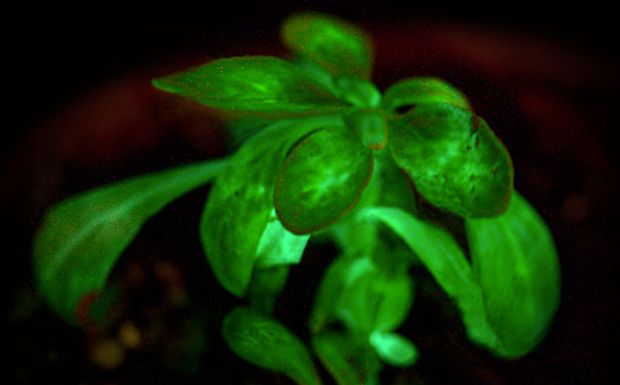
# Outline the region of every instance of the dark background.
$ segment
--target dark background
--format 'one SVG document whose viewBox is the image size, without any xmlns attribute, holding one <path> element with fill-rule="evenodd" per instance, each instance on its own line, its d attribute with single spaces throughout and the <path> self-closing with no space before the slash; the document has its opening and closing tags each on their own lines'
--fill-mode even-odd
<svg viewBox="0 0 620 385">
<path fill-rule="evenodd" d="M 11 327 L 8 345 L 13 362 L 8 383 L 217 383 L 289 383 L 284 379 L 253 368 L 226 351 L 217 335 L 219 318 L 236 302 L 214 284 L 194 233 L 206 189 L 202 189 L 170 207 L 149 223 L 113 273 L 121 280 L 142 274 L 121 318 L 139 327 L 145 341 L 137 348 L 127 349 L 120 364 L 108 369 L 95 352 L 120 332 L 124 320 L 108 332 L 90 334 L 68 327 L 47 310 L 33 291 L 29 258 L 31 238 L 47 205 L 81 190 L 135 174 L 224 153 L 223 140 L 212 117 L 185 105 L 181 107 L 149 90 L 147 78 L 205 59 L 247 53 L 280 54 L 285 52 L 278 42 L 278 25 L 285 16 L 296 10 L 328 11 L 364 26 L 377 42 L 376 79 L 382 89 L 398 78 L 419 74 L 444 76 L 463 90 L 508 146 L 515 162 L 517 186 L 545 217 L 557 242 L 563 273 L 563 302 L 548 337 L 535 352 L 520 360 L 506 362 L 494 358 L 468 344 L 448 300 L 434 290 L 432 279 L 421 274 L 417 301 L 405 329 L 422 351 L 421 363 L 404 375 L 388 369 L 385 379 L 410 384 L 470 383 L 509 384 L 608 384 L 619 378 L 612 366 L 613 348 L 618 346 L 617 248 L 612 243 L 617 215 L 617 165 L 618 49 L 613 12 L 591 4 L 560 8 L 524 3 L 502 5 L 501 9 L 477 10 L 464 5 L 442 9 L 421 8 L 418 4 L 389 6 L 382 2 L 295 2 L 263 1 L 258 5 L 228 3 L 200 13 L 200 24 L 23 24 L 12 29 L 5 49 L 10 53 L 4 82 L 10 102 L 5 112 L 0 155 L 2 233 L 5 238 L 5 280 L 8 295 L 7 318 Z M 303 322 L 315 287 L 326 260 L 312 263 L 311 252 L 297 270 L 278 308 L 279 316 L 303 335 Z M 168 295 L 178 289 L 187 299 L 179 304 Z M 315 262 L 332 250 L 317 249 Z M 213 129 L 196 122 L 213 122 Z"/>
</svg>

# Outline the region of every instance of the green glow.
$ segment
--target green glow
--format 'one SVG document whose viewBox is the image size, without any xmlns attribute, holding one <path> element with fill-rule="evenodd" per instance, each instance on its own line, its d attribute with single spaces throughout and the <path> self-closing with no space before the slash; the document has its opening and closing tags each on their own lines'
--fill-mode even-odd
<svg viewBox="0 0 620 385">
<path fill-rule="evenodd" d="M 301 340 L 285 327 L 276 321 L 245 308 L 239 307 L 230 312 L 226 317 L 223 323 L 222 333 L 227 344 L 237 355 L 250 362 L 261 367 L 284 373 L 300 385 L 320 385 L 321 382 L 309 353 Z"/>
<path fill-rule="evenodd" d="M 395 329 L 403 322 L 407 315 L 413 299 L 413 283 L 407 274 L 403 270 L 396 273 L 389 273 L 379 269 L 370 257 L 354 258 L 341 257 L 334 261 L 326 273 L 317 293 L 315 304 L 310 319 L 310 328 L 315 334 L 321 331 L 330 323 L 336 320 L 344 322 L 350 330 L 354 330 L 358 333 L 369 334 L 374 331 L 390 331 Z"/>
<path fill-rule="evenodd" d="M 285 228 L 277 218 L 275 209 L 273 209 L 269 222 L 259 242 L 256 253 L 257 257 L 257 266 L 262 267 L 267 267 L 280 265 L 297 264 L 300 260 L 307 243 L 310 237 L 309 235 L 297 235 L 292 233 Z"/>
<path fill-rule="evenodd" d="M 187 192 L 211 181 L 224 168 L 224 161 L 211 161 L 127 180 L 89 191 L 54 206 L 48 213 L 36 237 L 33 251 L 35 272 L 38 287 L 52 308 L 68 322 L 75 323 L 74 315 L 82 298 L 93 293 L 100 293 L 105 289 L 107 278 L 114 264 L 148 219 L 169 203 Z"/>
<path fill-rule="evenodd" d="M 509 210 L 500 217 L 485 219 L 471 219 L 466 221 L 475 277 L 481 287 L 485 306 L 488 310 L 488 320 L 511 355 L 522 355 L 530 351 L 544 336 L 558 306 L 560 295 L 560 274 L 557 255 L 551 235 L 543 221 L 523 197 L 514 193 Z"/>
<path fill-rule="evenodd" d="M 362 339 L 358 338 L 342 333 L 327 332 L 313 337 L 312 341 L 313 347 L 321 362 L 336 381 L 338 385 L 367 385 L 378 384 L 378 378 L 381 365 L 376 354 L 371 347 Z"/>
<path fill-rule="evenodd" d="M 204 65 L 162 78 L 154 80 L 153 84 L 159 89 L 183 96 L 211 107 L 233 110 L 277 113 L 316 114 L 334 111 L 342 107 L 342 103 L 323 85 L 315 81 L 297 66 L 277 58 L 261 56 L 250 56 L 225 59 L 219 59 Z"/>
<path fill-rule="evenodd" d="M 559 303 L 559 270 L 556 251 L 548 230 L 536 212 L 516 191 L 512 196 L 509 210 L 501 216 L 496 218 L 467 220 L 467 230 L 472 254 L 473 270 L 454 239 L 444 230 L 430 223 L 422 221 L 396 208 L 377 208 L 367 209 L 360 215 L 381 220 L 403 238 L 433 275 L 439 284 L 459 305 L 468 334 L 472 340 L 485 346 L 499 356 L 510 357 L 522 356 L 532 350 L 544 336 Z"/>
<path fill-rule="evenodd" d="M 374 84 L 368 81 L 354 77 L 348 76 L 340 76 L 333 81 L 336 88 L 336 92 L 341 99 L 348 102 L 355 107 L 364 108 L 374 108 L 379 106 L 381 99 L 381 94 Z"/>
<path fill-rule="evenodd" d="M 346 75 L 356 76 L 369 79 L 372 68 L 373 53 L 370 40 L 363 32 L 353 25 L 332 16 L 316 14 L 297 14 L 287 19 L 284 23 L 281 30 L 282 40 L 293 52 L 318 64 L 335 76 Z"/>
<path fill-rule="evenodd" d="M 533 208 L 513 188 L 513 170 L 510 155 L 482 118 L 474 114 L 466 97 L 452 85 L 433 77 L 407 78 L 390 86 L 383 97 L 370 78 L 373 58 L 370 39 L 356 27 L 331 16 L 301 13 L 287 19 L 281 30 L 283 40 L 296 56 L 292 63 L 265 55 L 222 59 L 153 81 L 154 86 L 210 107 L 231 111 L 229 132 L 239 149 L 227 160 L 218 160 L 135 178 L 81 194 L 50 209 L 34 243 L 34 268 L 38 287 L 49 305 L 70 323 L 79 323 L 84 317 L 101 316 L 117 297 L 106 281 L 116 261 L 146 221 L 173 200 L 192 189 L 215 179 L 200 219 L 200 239 L 214 275 L 224 288 L 246 301 L 248 307 L 237 307 L 224 318 L 222 333 L 227 345 L 240 357 L 256 365 L 285 374 L 301 385 L 320 385 L 320 379 L 304 343 L 270 315 L 293 265 L 300 262 L 312 232 L 318 242 L 334 240 L 342 253 L 325 269 L 308 322 L 315 354 L 339 385 L 378 385 L 382 362 L 402 368 L 418 361 L 418 351 L 412 342 L 395 332 L 407 318 L 415 297 L 413 267 L 425 266 L 441 288 L 455 301 L 470 339 L 500 357 L 518 357 L 531 351 L 545 335 L 560 301 L 560 276 L 557 255 L 549 230 Z M 471 260 L 443 225 L 452 228 L 439 214 L 437 223 L 422 220 L 414 192 L 432 205 L 463 217 Z"/>
<path fill-rule="evenodd" d="M 482 217 L 499 215 L 507 209 L 513 183 L 513 172 L 511 159 L 503 144 L 497 139 L 484 120 L 473 115 L 469 112 L 446 104 L 422 105 L 400 119 L 393 121 L 390 127 L 390 139 L 389 146 L 396 162 L 407 171 L 421 195 L 434 205 L 465 217 Z"/>
<path fill-rule="evenodd" d="M 372 171 L 373 159 L 369 150 L 362 146 L 356 139 L 342 127 L 320 130 L 302 141 L 293 149 L 280 169 L 275 194 L 275 206 L 279 218 L 287 229 L 296 234 L 307 234 L 331 224 L 353 207 L 369 181 Z"/>
<path fill-rule="evenodd" d="M 440 79 L 431 77 L 417 77 L 400 80 L 388 88 L 383 98 L 382 105 L 387 110 L 395 111 L 402 107 L 410 107 L 431 104 L 449 104 L 467 110 L 471 109 L 467 98 L 457 89 L 448 83 Z"/>
<path fill-rule="evenodd" d="M 273 201 L 274 187 L 278 170 L 291 146 L 305 135 L 326 125 L 333 125 L 341 120 L 327 116 L 310 119 L 281 121 L 265 129 L 246 142 L 231 159 L 229 165 L 215 182 L 210 194 L 202 216 L 200 228 L 201 238 L 206 255 L 217 278 L 227 290 L 238 296 L 243 296 L 247 289 L 258 252 L 265 253 L 266 249 L 258 250 L 260 242 L 270 222 L 273 209 Z M 272 258 L 263 254 L 259 258 L 267 260 Z"/>
<path fill-rule="evenodd" d="M 381 111 L 371 110 L 364 110 L 360 111 L 354 111 L 346 115 L 345 118 L 346 125 L 361 138 L 362 144 L 368 148 L 374 150 L 381 150 L 386 146 L 388 139 L 388 130 L 386 116 Z"/>
<path fill-rule="evenodd" d="M 405 338 L 395 333 L 373 332 L 370 338 L 370 343 L 376 350 L 382 360 L 393 366 L 404 367 L 413 365 L 418 360 L 418 352 L 414 344 Z"/>
</svg>

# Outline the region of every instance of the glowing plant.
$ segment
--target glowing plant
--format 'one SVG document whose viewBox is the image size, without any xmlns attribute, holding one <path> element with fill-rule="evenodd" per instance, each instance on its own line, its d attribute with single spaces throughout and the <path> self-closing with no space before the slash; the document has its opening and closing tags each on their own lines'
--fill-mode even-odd
<svg viewBox="0 0 620 385">
<path fill-rule="evenodd" d="M 261 56 L 225 58 L 154 81 L 155 87 L 221 110 L 235 111 L 231 130 L 246 140 L 231 157 L 140 177 L 90 191 L 54 206 L 47 215 L 34 245 L 36 282 L 51 307 L 69 322 L 77 323 L 76 314 L 94 293 L 102 294 L 95 304 L 105 304 L 106 280 L 116 261 L 144 223 L 170 202 L 190 190 L 214 181 L 200 223 L 200 237 L 208 260 L 218 281 L 235 296 L 247 298 L 247 306 L 233 309 L 223 321 L 223 336 L 232 350 L 248 362 L 284 373 L 299 384 L 321 384 L 307 345 L 271 316 L 273 304 L 285 283 L 290 266 L 298 263 L 312 234 L 335 241 L 342 252 L 324 274 L 309 321 L 312 351 L 339 384 L 377 384 L 382 362 L 397 366 L 413 365 L 419 354 L 411 341 L 395 332 L 407 317 L 413 302 L 414 282 L 409 268 L 423 264 L 458 307 L 470 340 L 500 357 L 518 357 L 531 351 L 543 337 L 559 302 L 559 270 L 555 248 L 548 229 L 532 207 L 514 190 L 511 157 L 484 120 L 473 112 L 466 98 L 454 87 L 436 78 L 412 78 L 399 81 L 382 94 L 369 80 L 373 58 L 369 39 L 354 26 L 328 16 L 307 14 L 290 17 L 282 28 L 283 40 L 296 56 L 293 62 Z M 466 235 L 465 247 L 455 240 L 455 234 Z"/>
</svg>

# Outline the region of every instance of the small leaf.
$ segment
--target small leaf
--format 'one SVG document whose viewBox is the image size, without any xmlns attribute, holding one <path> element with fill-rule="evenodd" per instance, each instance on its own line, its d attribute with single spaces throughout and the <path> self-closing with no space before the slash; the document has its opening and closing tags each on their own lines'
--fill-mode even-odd
<svg viewBox="0 0 620 385">
<path fill-rule="evenodd" d="M 353 111 L 345 116 L 345 121 L 348 128 L 349 128 L 359 136 L 363 145 L 372 150 L 381 150 L 386 146 L 388 139 L 388 131 L 387 122 L 385 116 L 379 111 L 369 110 L 371 111 Z"/>
<path fill-rule="evenodd" d="M 342 100 L 346 101 L 352 105 L 359 108 L 375 108 L 380 105 L 381 97 L 381 93 L 372 82 L 357 77 L 347 76 L 341 76 L 333 80 L 334 91 Z"/>
<path fill-rule="evenodd" d="M 212 180 L 224 167 L 224 161 L 216 160 L 129 179 L 83 193 L 54 206 L 47 214 L 35 240 L 33 254 L 37 284 L 42 294 L 53 309 L 70 323 L 75 323 L 74 314 L 83 298 L 101 292 L 105 287 L 107 278 L 115 263 L 146 221 L 169 203 L 191 190 Z"/>
<path fill-rule="evenodd" d="M 503 144 L 497 139 L 484 120 L 464 110 L 445 104 L 421 105 L 400 119 L 393 121 L 390 127 L 390 148 L 395 161 L 410 175 L 419 193 L 431 203 L 436 206 L 464 217 L 482 217 L 499 215 L 507 209 L 513 184 L 513 172 L 511 159 Z"/>
<path fill-rule="evenodd" d="M 239 356 L 249 362 L 258 366 L 285 374 L 299 384 L 304 385 L 317 385 L 321 382 L 310 355 L 302 341 L 285 327 L 275 320 L 266 317 L 245 308 L 239 307 L 230 312 L 225 318 L 222 331 L 224 339 L 230 348 Z"/>
<path fill-rule="evenodd" d="M 349 329 L 358 334 L 369 334 L 375 330 L 384 331 L 390 331 L 396 328 L 403 322 L 407 315 L 413 300 L 413 285 L 406 271 L 401 271 L 397 274 L 389 274 L 379 270 L 370 257 L 350 258 L 341 257 L 335 260 L 327 271 L 321 284 L 315 300 L 315 305 L 310 320 L 310 327 L 313 332 L 318 332 L 324 328 L 326 324 L 337 319 L 343 321 Z"/>
<path fill-rule="evenodd" d="M 287 19 L 282 27 L 281 34 L 283 41 L 292 51 L 301 56 L 315 62 L 335 76 L 346 75 L 356 76 L 369 79 L 372 68 L 372 48 L 370 40 L 360 29 L 349 23 L 331 16 L 307 13 L 295 15 Z"/>
<path fill-rule="evenodd" d="M 405 367 L 413 365 L 418 360 L 418 351 L 413 343 L 399 334 L 387 332 L 373 332 L 370 338 L 370 343 L 376 350 L 380 358 L 385 362 L 393 366 L 400 367 Z"/>
<path fill-rule="evenodd" d="M 371 152 L 358 142 L 355 137 L 339 127 L 322 130 L 314 133 L 296 145 L 286 159 L 279 171 L 274 200 L 279 219 L 288 230 L 296 234 L 307 234 L 332 224 L 339 218 L 354 207 L 361 194 L 372 176 L 373 160 Z"/>
<path fill-rule="evenodd" d="M 389 87 L 385 93 L 382 100 L 382 107 L 388 110 L 396 111 L 404 107 L 413 107 L 423 105 L 443 103 L 452 105 L 469 111 L 471 108 L 467 99 L 460 91 L 450 84 L 440 79 L 431 77 L 415 77 L 401 80 Z"/>
<path fill-rule="evenodd" d="M 284 244 L 277 248 L 272 247 L 276 240 L 271 232 L 279 233 L 277 219 L 272 217 L 274 188 L 278 170 L 288 151 L 299 139 L 313 131 L 323 127 L 340 123 L 340 118 L 327 116 L 306 119 L 281 121 L 266 128 L 247 141 L 232 157 L 228 166 L 216 180 L 210 194 L 202 216 L 200 228 L 201 238 L 206 255 L 217 278 L 226 289 L 238 296 L 244 296 L 246 292 L 256 260 L 260 258 L 262 264 L 266 265 L 286 262 L 281 258 L 290 258 L 286 263 L 299 259 L 306 239 L 282 232 Z M 283 255 L 287 251 L 294 251 L 300 255 Z"/>
<path fill-rule="evenodd" d="M 485 219 L 472 219 L 466 221 L 468 238 L 471 250 L 475 276 L 482 290 L 484 303 L 487 310 L 489 323 L 493 327 L 506 350 L 508 356 L 520 356 L 532 350 L 545 335 L 559 302 L 560 294 L 560 275 L 556 250 L 550 233 L 543 221 L 522 196 L 514 193 L 509 210 L 500 217 Z"/>
<path fill-rule="evenodd" d="M 312 341 L 314 350 L 316 351 L 322 364 L 333 377 L 338 385 L 370 385 L 378 383 L 378 378 L 381 365 L 376 354 L 370 345 L 365 344 L 349 335 L 340 333 L 328 332 L 313 337 Z"/>
<path fill-rule="evenodd" d="M 156 79 L 153 83 L 156 88 L 186 97 L 205 105 L 222 109 L 253 112 L 301 114 L 319 114 L 335 111 L 342 107 L 342 103 L 325 87 L 307 75 L 305 71 L 290 63 L 274 57 L 260 56 L 249 56 L 216 60 L 204 65 L 162 78 Z"/>
</svg>

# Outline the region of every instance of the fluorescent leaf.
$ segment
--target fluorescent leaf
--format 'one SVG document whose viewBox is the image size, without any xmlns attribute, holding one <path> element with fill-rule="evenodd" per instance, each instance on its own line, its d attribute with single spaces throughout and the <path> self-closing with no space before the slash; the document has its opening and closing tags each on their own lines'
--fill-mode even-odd
<svg viewBox="0 0 620 385">
<path fill-rule="evenodd" d="M 310 327 L 313 332 L 320 332 L 328 323 L 338 319 L 344 322 L 349 329 L 357 333 L 368 334 L 376 330 L 383 331 L 389 331 L 395 329 L 403 322 L 407 315 L 413 299 L 413 284 L 404 270 L 396 274 L 390 274 L 379 270 L 370 257 L 354 258 L 345 258 L 341 257 L 334 261 L 325 275 L 315 299 L 315 304 L 310 320 Z"/>
<path fill-rule="evenodd" d="M 379 106 L 381 99 L 381 93 L 372 82 L 355 77 L 347 76 L 341 76 L 334 80 L 335 90 L 336 94 L 342 99 L 359 108 L 375 108 Z"/>
<path fill-rule="evenodd" d="M 224 167 L 225 163 L 220 160 L 207 162 L 130 179 L 92 190 L 62 202 L 51 209 L 46 216 L 34 244 L 34 261 L 37 284 L 42 294 L 56 312 L 71 323 L 76 323 L 74 316 L 82 300 L 104 290 L 107 278 L 115 263 L 146 221 L 169 203 L 189 191 L 212 180 Z"/>
<path fill-rule="evenodd" d="M 363 145 L 372 150 L 380 150 L 384 148 L 388 140 L 388 131 L 386 118 L 382 112 L 371 110 L 369 111 L 355 111 L 346 115 L 345 120 L 348 127 L 360 137 Z"/>
<path fill-rule="evenodd" d="M 360 143 L 356 138 L 341 127 L 322 130 L 314 133 L 296 145 L 286 159 L 279 171 L 274 200 L 279 219 L 288 230 L 296 234 L 306 234 L 330 225 L 348 211 L 353 208 L 370 179 L 373 167 L 372 153 Z"/>
<path fill-rule="evenodd" d="M 281 32 L 283 41 L 292 51 L 301 56 L 315 62 L 335 76 L 346 75 L 351 75 L 369 79 L 372 68 L 372 49 L 370 40 L 363 32 L 353 25 L 331 16 L 316 14 L 298 14 L 287 19 L 283 25 Z"/>
<path fill-rule="evenodd" d="M 377 208 L 366 209 L 359 214 L 363 217 L 374 218 L 382 221 L 404 240 L 407 244 L 417 255 L 446 293 L 455 300 L 461 310 L 465 326 L 471 339 L 495 351 L 499 349 L 495 335 L 487 323 L 479 286 L 475 280 L 469 264 L 462 251 L 451 235 L 441 228 L 429 223 L 425 222 L 398 208 Z"/>
<path fill-rule="evenodd" d="M 223 109 L 242 111 L 273 113 L 323 113 L 339 109 L 342 103 L 325 87 L 307 75 L 305 71 L 290 63 L 274 57 L 260 56 L 250 56 L 215 60 L 207 64 L 187 70 L 183 72 L 158 79 L 153 82 L 154 86 L 162 90 L 183 96 L 208 106 Z"/>
<path fill-rule="evenodd" d="M 317 117 L 312 119 L 282 121 L 264 129 L 245 143 L 231 159 L 229 165 L 216 180 L 210 194 L 202 216 L 200 228 L 201 238 L 206 255 L 217 278 L 226 289 L 238 296 L 243 296 L 247 289 L 257 257 L 266 265 L 291 262 L 299 259 L 300 255 L 284 255 L 285 250 L 301 254 L 305 240 L 279 230 L 272 217 L 274 188 L 278 170 L 287 153 L 293 144 L 305 135 L 319 128 L 340 123 L 340 119 L 332 117 Z M 278 247 L 273 247 L 276 240 L 272 237 L 274 231 L 283 234 L 283 244 Z"/>
<path fill-rule="evenodd" d="M 255 365 L 282 373 L 288 376 L 300 385 L 317 385 L 321 382 L 309 353 L 301 340 L 280 323 L 270 318 L 261 315 L 245 308 L 240 307 L 235 309 L 227 315 L 223 323 L 223 336 L 228 345 L 238 356 Z"/>
<path fill-rule="evenodd" d="M 468 334 L 473 341 L 483 345 L 499 356 L 510 357 L 520 356 L 532 350 L 543 336 L 557 307 L 559 295 L 559 272 L 555 250 L 548 230 L 532 208 L 515 192 L 509 210 L 500 217 L 490 219 L 468 220 L 467 225 L 475 272 L 471 268 L 463 253 L 452 237 L 444 230 L 396 208 L 373 208 L 364 210 L 360 215 L 381 220 L 396 232 L 412 248 L 440 285 L 457 303 L 461 311 Z"/>
<path fill-rule="evenodd" d="M 374 332 L 370 337 L 370 343 L 376 350 L 379 356 L 385 362 L 393 366 L 404 367 L 413 365 L 418 360 L 418 351 L 413 343 L 399 334 L 386 332 Z"/>
<path fill-rule="evenodd" d="M 338 333 L 329 332 L 312 337 L 312 341 L 314 349 L 323 365 L 333 377 L 338 385 L 370 385 L 378 383 L 378 377 L 381 366 L 376 353 L 373 350 L 371 346 L 353 338 L 349 335 Z"/>
<path fill-rule="evenodd" d="M 289 271 L 289 266 L 285 265 L 275 265 L 268 267 L 255 267 L 253 271 L 248 293 L 248 298 L 252 309 L 263 314 L 272 314 L 274 305 L 277 298 L 280 293 L 285 286 Z"/>
<path fill-rule="evenodd" d="M 257 251 L 257 266 L 262 267 L 266 267 L 282 265 L 296 264 L 300 262 L 303 252 L 311 235 L 297 235 L 292 233 L 285 228 L 278 219 L 274 209 L 272 212 L 270 220 L 260 240 Z"/>
<path fill-rule="evenodd" d="M 422 105 L 395 121 L 390 127 L 390 148 L 395 161 L 410 175 L 419 193 L 434 205 L 464 217 L 482 217 L 499 215 L 507 209 L 513 184 L 513 172 L 511 159 L 503 144 L 497 139 L 484 120 L 473 115 L 467 111 L 445 104 Z"/>
<path fill-rule="evenodd" d="M 467 99 L 458 89 L 446 82 L 437 78 L 429 77 L 416 77 L 401 80 L 389 87 L 385 93 L 382 100 L 382 106 L 388 110 L 397 111 L 399 108 L 441 103 L 448 104 L 468 110 L 471 108 Z"/>
<path fill-rule="evenodd" d="M 510 356 L 522 355 L 530 351 L 544 336 L 558 306 L 560 294 L 560 274 L 556 251 L 550 233 L 543 221 L 522 196 L 514 193 L 510 207 L 504 215 L 496 218 L 467 220 L 467 231 L 473 262 L 474 274 L 482 289 L 484 305 L 487 309 L 489 322 L 506 348 Z"/>
</svg>

